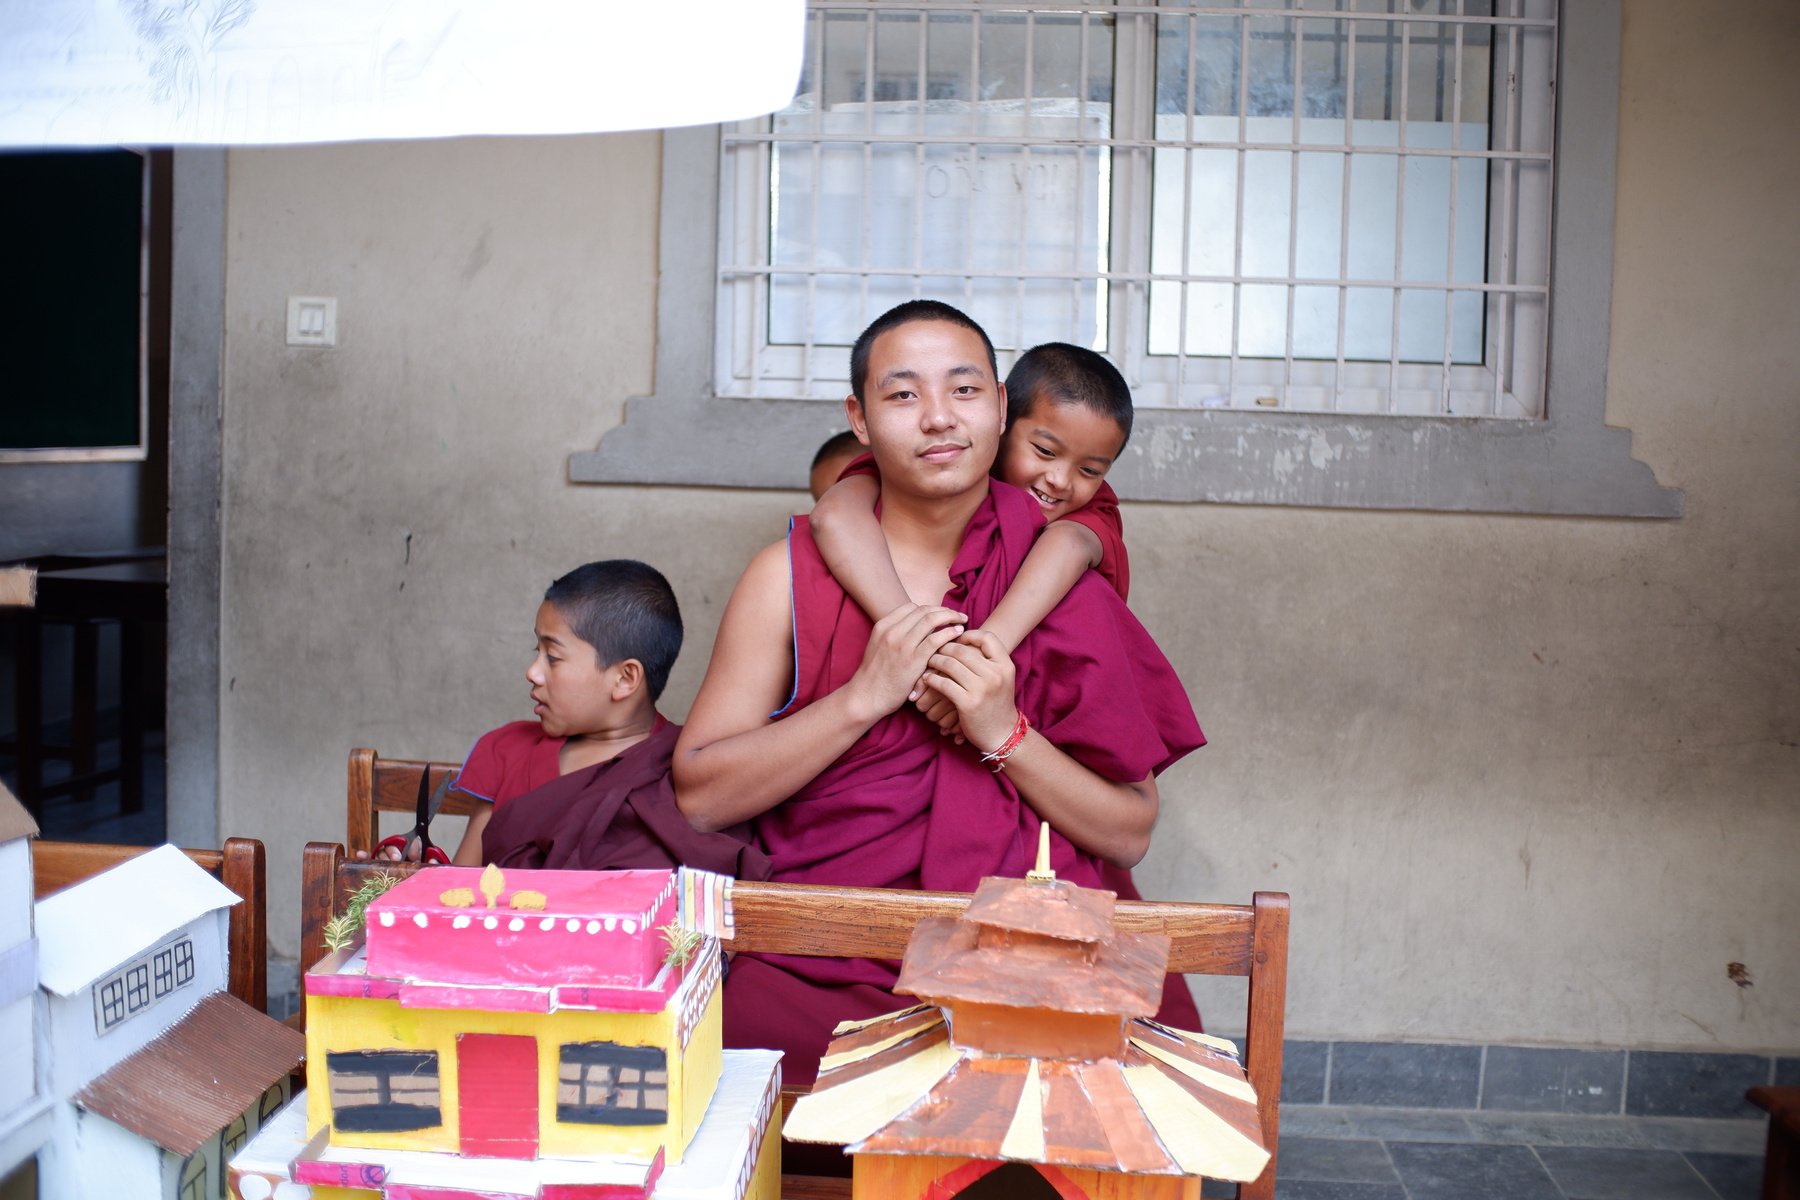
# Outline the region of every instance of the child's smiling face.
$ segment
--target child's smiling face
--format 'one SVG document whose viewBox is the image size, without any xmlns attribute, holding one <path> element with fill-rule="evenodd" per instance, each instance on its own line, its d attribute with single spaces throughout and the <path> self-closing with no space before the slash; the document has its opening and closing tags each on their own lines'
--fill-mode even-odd
<svg viewBox="0 0 1800 1200">
<path fill-rule="evenodd" d="M 1013 422 L 1004 433 L 999 459 L 1000 478 L 1029 492 L 1039 503 L 1047 520 L 1055 520 L 1088 504 L 1124 445 L 1125 435 L 1116 420 L 1079 403 L 1060 403 L 1038 396 L 1027 414 Z"/>
</svg>

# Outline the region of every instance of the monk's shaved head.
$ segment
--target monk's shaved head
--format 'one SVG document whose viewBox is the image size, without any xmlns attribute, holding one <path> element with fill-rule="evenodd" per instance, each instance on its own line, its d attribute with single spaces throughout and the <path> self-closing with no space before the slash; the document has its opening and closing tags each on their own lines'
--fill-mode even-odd
<svg viewBox="0 0 1800 1200">
<path fill-rule="evenodd" d="M 991 378 L 998 380 L 997 360 L 991 340 L 981 326 L 961 310 L 940 301 L 925 299 L 915 299 L 896 306 L 875 319 L 859 336 L 851 350 L 850 373 L 854 397 L 860 404 L 866 400 L 865 387 L 870 355 L 875 341 L 881 334 L 909 323 L 927 321 L 944 321 L 967 329 L 978 335 L 985 349 Z"/>
</svg>

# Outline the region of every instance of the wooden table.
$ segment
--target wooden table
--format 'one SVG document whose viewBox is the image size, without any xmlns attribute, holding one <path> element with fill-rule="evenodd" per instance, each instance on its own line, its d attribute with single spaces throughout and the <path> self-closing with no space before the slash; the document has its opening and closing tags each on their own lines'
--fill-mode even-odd
<svg viewBox="0 0 1800 1200">
<path fill-rule="evenodd" d="M 141 812 L 143 799 L 144 682 L 148 674 L 145 631 L 149 625 L 167 623 L 167 560 L 159 549 L 119 561 L 102 561 L 93 565 L 67 565 L 81 559 L 55 558 L 37 572 L 35 604 L 4 610 L 16 629 L 15 711 L 19 731 L 14 744 L 20 801 L 40 820 L 46 798 L 85 791 L 117 779 L 121 785 L 121 812 Z M 72 699 L 72 735 L 68 749 L 46 747 L 43 739 L 41 626 L 65 622 L 75 628 Z M 95 755 L 98 682 L 97 623 L 116 620 L 120 627 L 120 765 L 99 771 Z M 71 778 L 46 786 L 41 777 L 45 757 L 69 757 L 75 770 Z"/>
</svg>

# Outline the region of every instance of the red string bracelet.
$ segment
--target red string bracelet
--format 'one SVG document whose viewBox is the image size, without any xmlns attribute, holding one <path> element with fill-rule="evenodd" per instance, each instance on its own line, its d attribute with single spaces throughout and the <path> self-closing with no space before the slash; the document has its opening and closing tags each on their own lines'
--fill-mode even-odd
<svg viewBox="0 0 1800 1200">
<path fill-rule="evenodd" d="M 1013 755 L 1022 743 L 1030 728 L 1029 722 L 1023 712 L 1019 711 L 1014 727 L 1003 743 L 992 751 L 982 755 L 980 761 L 993 764 L 992 769 L 996 773 L 1002 770 L 1007 759 Z"/>
</svg>

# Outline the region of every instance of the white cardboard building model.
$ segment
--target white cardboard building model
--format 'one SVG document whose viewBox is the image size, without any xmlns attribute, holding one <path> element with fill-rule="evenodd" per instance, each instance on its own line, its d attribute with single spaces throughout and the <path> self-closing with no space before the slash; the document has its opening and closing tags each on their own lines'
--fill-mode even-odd
<svg viewBox="0 0 1800 1200">
<path fill-rule="evenodd" d="M 37 944 L 33 929 L 33 903 L 30 838 L 37 833 L 36 824 L 4 784 L 0 784 L 0 1062 L 6 1065 L 0 1072 L 0 1180 L 6 1177 L 36 1152 L 49 1136 L 49 1101 L 45 1092 L 39 1044 L 42 1014 L 38 996 Z"/>
<path fill-rule="evenodd" d="M 303 1051 L 301 1035 L 227 994 L 228 910 L 239 898 L 172 846 L 163 846 L 39 902 L 35 912 L 43 1012 L 42 1051 L 50 1103 L 50 1136 L 39 1155 L 39 1194 L 47 1200 L 89 1196 L 194 1200 L 220 1195 L 224 1162 L 288 1096 L 288 1076 Z"/>
</svg>

